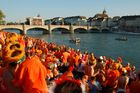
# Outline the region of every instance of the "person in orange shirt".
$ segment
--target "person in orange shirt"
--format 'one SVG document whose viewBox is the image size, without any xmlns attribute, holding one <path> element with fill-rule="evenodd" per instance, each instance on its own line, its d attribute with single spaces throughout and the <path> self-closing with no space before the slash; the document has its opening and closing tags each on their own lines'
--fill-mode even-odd
<svg viewBox="0 0 140 93">
<path fill-rule="evenodd" d="M 76 52 L 75 57 L 75 64 L 77 68 L 79 65 L 79 61 L 80 57 Z"/>
<path fill-rule="evenodd" d="M 48 93 L 48 91 L 46 82 L 45 78 L 46 80 L 47 73 L 45 68 L 42 64 L 38 57 L 35 55 L 28 57 L 21 63 L 19 67 L 15 73 L 15 79 L 13 81 L 14 85 L 18 87 L 21 87 L 23 91 L 23 93 Z"/>
<path fill-rule="evenodd" d="M 118 80 L 117 80 L 120 75 L 120 72 L 118 70 L 118 64 L 117 63 L 113 63 L 112 66 L 113 66 L 111 70 L 107 73 L 107 79 L 106 84 L 107 82 L 107 93 L 109 92 L 114 93 L 116 90 L 118 84 Z"/>
<path fill-rule="evenodd" d="M 70 55 L 69 51 L 68 53 L 66 48 L 64 53 L 63 51 L 61 58 L 62 58 L 62 62 L 64 63 L 65 66 L 67 64 L 68 58 Z"/>
</svg>

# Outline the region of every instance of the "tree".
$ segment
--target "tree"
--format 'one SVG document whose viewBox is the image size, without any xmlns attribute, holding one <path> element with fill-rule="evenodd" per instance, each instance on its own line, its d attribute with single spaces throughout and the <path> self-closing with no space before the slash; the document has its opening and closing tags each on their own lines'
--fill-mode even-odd
<svg viewBox="0 0 140 93">
<path fill-rule="evenodd" d="M 0 12 L 0 24 L 4 24 L 6 22 L 4 20 L 5 16 L 3 12 L 2 11 L 1 9 Z"/>
<path fill-rule="evenodd" d="M 2 11 L 1 9 L 0 12 L 0 20 L 4 20 L 2 19 L 6 17 L 5 16 L 3 12 Z"/>
</svg>

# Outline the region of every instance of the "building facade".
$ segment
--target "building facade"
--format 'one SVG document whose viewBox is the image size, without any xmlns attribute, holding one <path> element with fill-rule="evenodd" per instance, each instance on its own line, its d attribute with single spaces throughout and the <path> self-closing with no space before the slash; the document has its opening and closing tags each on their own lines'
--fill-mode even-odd
<svg viewBox="0 0 140 93">
<path fill-rule="evenodd" d="M 87 18 L 84 16 L 71 16 L 73 17 L 68 17 L 64 18 L 64 24 L 67 25 L 78 25 L 82 26 L 83 24 L 83 26 L 86 25 L 87 25 Z"/>
<path fill-rule="evenodd" d="M 107 24 L 108 19 L 109 17 L 105 9 L 104 9 L 102 13 L 97 13 L 94 17 L 90 17 L 88 20 L 88 25 L 93 26 L 101 27 L 102 26 L 106 26 Z"/>
<path fill-rule="evenodd" d="M 133 32 L 140 33 L 140 15 L 135 15 L 133 16 L 122 16 L 119 21 L 119 29 L 125 31 L 129 32 Z"/>
<path fill-rule="evenodd" d="M 109 18 L 108 21 L 108 27 L 109 27 L 111 31 L 118 31 L 119 29 L 119 24 L 120 16 L 114 16 L 113 18 Z"/>
<path fill-rule="evenodd" d="M 29 25 L 44 25 L 44 21 L 43 18 L 38 15 L 37 17 L 30 17 L 26 18 L 26 24 Z"/>
</svg>

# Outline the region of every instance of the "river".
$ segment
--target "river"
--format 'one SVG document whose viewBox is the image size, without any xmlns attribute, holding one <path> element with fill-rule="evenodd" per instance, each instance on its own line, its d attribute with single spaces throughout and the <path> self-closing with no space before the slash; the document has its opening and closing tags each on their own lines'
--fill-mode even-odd
<svg viewBox="0 0 140 93">
<path fill-rule="evenodd" d="M 32 35 L 30 34 L 29 36 L 32 36 L 37 38 L 44 39 L 44 40 L 49 42 L 53 42 L 60 45 L 64 45 L 63 44 L 74 48 L 76 49 L 80 49 L 82 51 L 88 51 L 89 53 L 91 52 L 95 53 L 93 54 L 98 57 L 104 55 L 108 57 L 110 57 L 116 60 L 118 56 L 121 56 L 123 58 L 123 62 L 124 66 L 128 61 L 131 64 L 135 64 L 137 70 L 140 70 L 140 35 L 127 35 L 128 40 L 126 41 L 119 41 L 114 39 L 123 36 L 122 34 L 110 33 L 89 33 L 79 34 L 81 33 L 73 34 L 62 34 L 57 32 L 53 32 L 51 35 L 47 35 L 33 34 Z M 81 40 L 80 44 L 77 44 L 71 43 L 68 41 L 72 38 L 74 38 L 77 37 L 81 39 Z"/>
</svg>

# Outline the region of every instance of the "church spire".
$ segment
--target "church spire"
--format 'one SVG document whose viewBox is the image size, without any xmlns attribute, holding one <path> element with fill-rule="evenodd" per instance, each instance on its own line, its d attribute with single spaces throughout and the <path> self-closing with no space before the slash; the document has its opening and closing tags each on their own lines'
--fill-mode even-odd
<svg viewBox="0 0 140 93">
<path fill-rule="evenodd" d="M 107 13 L 105 9 L 104 7 L 103 14 L 106 14 Z"/>
<path fill-rule="evenodd" d="M 39 13 L 37 16 L 37 17 L 41 17 Z"/>
</svg>

